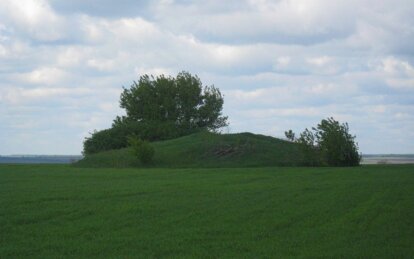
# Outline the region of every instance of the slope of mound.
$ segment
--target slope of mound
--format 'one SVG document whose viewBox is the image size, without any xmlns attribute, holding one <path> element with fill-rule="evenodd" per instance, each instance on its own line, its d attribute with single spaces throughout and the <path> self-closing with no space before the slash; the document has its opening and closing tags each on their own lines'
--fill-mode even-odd
<svg viewBox="0 0 414 259">
<path fill-rule="evenodd" d="M 155 149 L 154 161 L 152 166 L 159 167 L 246 167 L 269 166 L 293 166 L 303 164 L 303 157 L 298 144 L 293 143 L 268 136 L 256 135 L 251 133 L 225 134 L 222 135 L 205 132 L 201 132 L 171 140 L 156 142 L 152 143 Z M 136 157 L 135 159 L 129 147 L 124 149 L 114 150 L 88 155 L 83 159 L 73 165 L 83 167 L 138 167 L 142 166 Z"/>
</svg>

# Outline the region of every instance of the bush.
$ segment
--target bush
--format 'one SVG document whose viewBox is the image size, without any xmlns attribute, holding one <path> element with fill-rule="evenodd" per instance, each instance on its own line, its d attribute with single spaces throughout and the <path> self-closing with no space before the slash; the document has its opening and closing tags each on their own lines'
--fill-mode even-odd
<svg viewBox="0 0 414 259">
<path fill-rule="evenodd" d="M 144 141 L 140 139 L 136 136 L 131 136 L 129 137 L 128 138 L 128 143 L 132 149 L 133 154 L 140 160 L 142 164 L 146 165 L 152 163 L 155 152 L 154 148 L 148 141 Z"/>
<path fill-rule="evenodd" d="M 86 155 L 109 150 L 124 148 L 128 146 L 128 140 L 127 136 L 133 135 L 138 137 L 139 139 L 151 141 L 157 141 L 175 138 L 182 135 L 182 133 L 175 130 L 173 122 L 146 122 L 144 123 L 132 121 L 115 121 L 111 128 L 93 132 L 90 136 L 85 138 L 83 154 Z"/>
<path fill-rule="evenodd" d="M 83 154 L 86 155 L 108 150 L 115 149 L 123 148 L 127 146 L 127 141 L 124 135 L 127 132 L 122 129 L 118 128 L 112 128 L 99 131 L 94 131 L 90 136 L 85 138 L 84 143 L 84 147 Z"/>
<path fill-rule="evenodd" d="M 315 137 L 316 141 L 321 153 L 323 161 L 330 166 L 355 166 L 359 165 L 361 158 L 358 152 L 358 147 L 355 141 L 355 137 L 349 133 L 349 127 L 347 123 L 341 124 L 332 118 L 322 120 L 320 124 L 318 124 L 316 128 L 312 128 L 315 132 Z"/>
<path fill-rule="evenodd" d="M 305 160 L 305 164 L 315 166 L 321 165 L 330 166 L 356 166 L 360 164 L 361 157 L 358 152 L 358 146 L 355 141 L 355 137 L 349 133 L 349 127 L 347 123 L 341 124 L 332 118 L 324 119 L 311 131 L 307 129 L 301 133 L 299 138 L 295 141 L 301 145 Z"/>
</svg>

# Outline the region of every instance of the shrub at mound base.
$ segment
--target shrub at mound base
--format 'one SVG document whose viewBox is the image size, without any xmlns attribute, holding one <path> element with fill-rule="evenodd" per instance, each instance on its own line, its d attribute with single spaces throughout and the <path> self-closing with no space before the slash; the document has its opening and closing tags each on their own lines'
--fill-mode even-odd
<svg viewBox="0 0 414 259">
<path fill-rule="evenodd" d="M 147 141 L 144 141 L 135 136 L 131 136 L 129 137 L 128 138 L 128 142 L 132 150 L 133 155 L 139 159 L 142 164 L 147 165 L 153 162 L 153 159 L 155 151 L 154 147 Z"/>
</svg>

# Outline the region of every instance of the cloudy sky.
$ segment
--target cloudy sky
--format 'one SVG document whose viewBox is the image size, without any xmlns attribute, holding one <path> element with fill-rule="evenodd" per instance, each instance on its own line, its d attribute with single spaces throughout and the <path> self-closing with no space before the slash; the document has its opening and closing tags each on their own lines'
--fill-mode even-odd
<svg viewBox="0 0 414 259">
<path fill-rule="evenodd" d="M 17 154 L 79 154 L 82 149 L 82 141 L 92 130 L 110 127 L 113 118 L 124 112 L 117 106 L 122 86 L 127 87 L 142 74 L 173 75 L 180 71 L 185 70 L 198 75 L 204 84 L 217 86 L 225 94 L 224 113 L 230 117 L 230 125 L 224 132 L 251 132 L 282 137 L 285 130 L 290 129 L 299 132 L 315 125 L 323 118 L 331 116 L 342 122 L 348 122 L 352 133 L 357 135 L 361 153 L 414 153 L 414 2 L 410 0 L 311 0 L 284 0 L 208 1 L 174 0 L 152 1 L 118 0 L 0 0 L 0 155 Z"/>
</svg>

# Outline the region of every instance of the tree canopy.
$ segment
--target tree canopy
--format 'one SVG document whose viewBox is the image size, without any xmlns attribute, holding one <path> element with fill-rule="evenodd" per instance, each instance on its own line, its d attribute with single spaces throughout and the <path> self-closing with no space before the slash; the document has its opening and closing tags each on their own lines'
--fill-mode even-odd
<svg viewBox="0 0 414 259">
<path fill-rule="evenodd" d="M 147 75 L 141 76 L 138 81 L 133 83 L 129 88 L 124 88 L 120 98 L 120 107 L 126 110 L 126 115 L 122 116 L 117 116 L 113 122 L 112 128 L 101 131 L 97 131 L 84 140 L 84 154 L 93 153 L 105 150 L 126 147 L 128 135 L 133 134 L 144 140 L 150 141 L 168 139 L 185 135 L 204 129 L 206 130 L 215 131 L 227 125 L 227 117 L 222 115 L 223 102 L 223 97 L 219 89 L 213 86 L 203 86 L 201 80 L 187 72 L 181 72 L 175 77 L 161 75 L 156 77 Z"/>
<path fill-rule="evenodd" d="M 321 153 L 323 159 L 327 165 L 334 166 L 354 166 L 359 165 L 360 161 L 360 156 L 358 152 L 358 147 L 355 141 L 355 137 L 349 133 L 349 127 L 347 123 L 340 124 L 339 122 L 335 120 L 332 117 L 327 119 L 323 119 L 317 126 L 316 128 L 313 128 L 315 136 L 316 142 Z"/>
<path fill-rule="evenodd" d="M 201 81 L 197 76 L 193 76 L 187 72 L 180 72 L 175 78 L 162 76 L 156 77 L 144 75 L 128 89 L 125 88 L 120 98 L 120 106 L 126 110 L 127 115 L 122 117 L 117 117 L 115 124 L 131 121 L 135 121 L 143 123 L 152 122 L 168 122 L 172 123 L 178 128 L 185 130 L 190 130 L 200 128 L 215 130 L 227 125 L 227 117 L 221 116 L 223 104 L 223 99 L 219 90 L 213 86 L 207 86 L 203 87 Z"/>
</svg>

